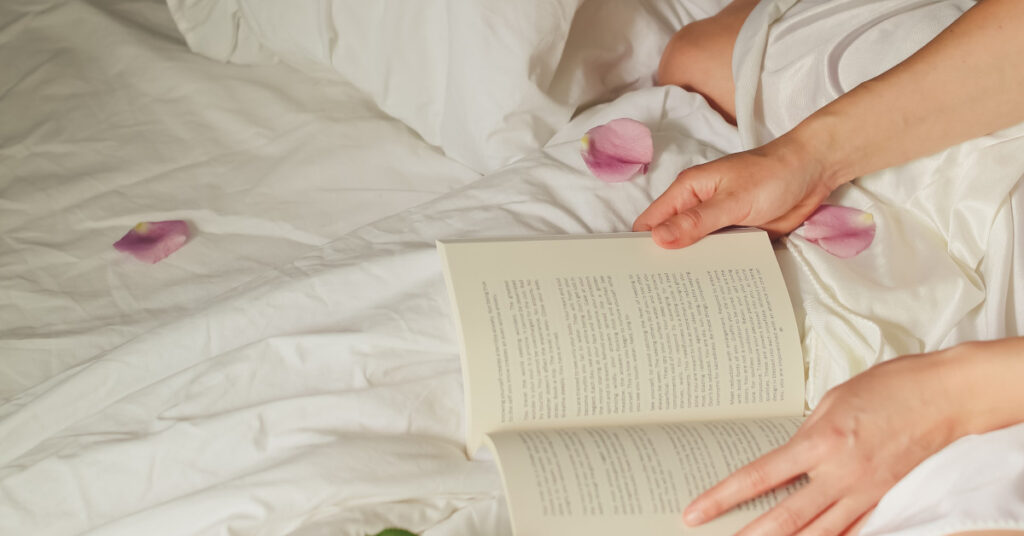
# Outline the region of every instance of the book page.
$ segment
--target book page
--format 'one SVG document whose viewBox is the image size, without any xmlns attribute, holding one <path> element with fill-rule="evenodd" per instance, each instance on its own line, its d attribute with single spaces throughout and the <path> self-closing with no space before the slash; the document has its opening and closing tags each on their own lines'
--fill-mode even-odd
<svg viewBox="0 0 1024 536">
<path fill-rule="evenodd" d="M 799 339 L 789 297 L 767 235 L 759 230 L 715 234 L 686 249 L 664 250 L 655 245 L 647 233 L 491 241 L 439 242 L 460 333 L 467 404 L 467 437 L 470 453 L 478 449 L 484 433 L 506 429 L 790 415 L 803 414 L 803 368 Z"/>
<path fill-rule="evenodd" d="M 718 535 L 734 533 L 794 490 L 801 481 L 743 504 L 712 522 L 697 528 L 686 527 L 680 518 L 683 510 L 694 498 L 736 469 L 785 442 L 798 428 L 802 418 L 787 418 L 714 422 L 498 432 L 487 437 L 501 468 L 515 533 L 537 536 L 575 534 L 620 536 L 624 534 L 655 534 Z"/>
</svg>

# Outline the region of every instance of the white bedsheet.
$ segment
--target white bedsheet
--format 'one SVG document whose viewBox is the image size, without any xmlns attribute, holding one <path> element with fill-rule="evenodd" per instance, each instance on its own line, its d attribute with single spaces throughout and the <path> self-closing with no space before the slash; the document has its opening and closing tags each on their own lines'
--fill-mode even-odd
<svg viewBox="0 0 1024 536">
<path fill-rule="evenodd" d="M 0 302 L 0 325 L 5 341 L 0 401 L 34 386 L 75 364 L 99 355 L 165 323 L 198 310 L 231 289 L 357 227 L 432 198 L 479 177 L 426 144 L 401 123 L 389 119 L 359 92 L 341 82 L 322 83 L 284 67 L 242 68 L 215 63 L 189 53 L 161 2 L 55 2 L 19 1 L 0 4 L 0 144 L 0 275 L 4 297 Z M 142 266 L 108 247 L 139 220 L 188 219 L 196 237 L 182 250 L 156 267 Z"/>
<path fill-rule="evenodd" d="M 271 306 L 273 313 L 302 322 L 292 331 L 279 331 L 273 319 L 244 314 L 238 321 L 259 335 L 233 348 L 235 359 L 220 345 L 238 329 L 212 325 L 209 311 L 241 304 L 232 298 L 281 272 L 283 266 L 356 228 L 476 180 L 479 176 L 425 143 L 406 126 L 384 115 L 369 99 L 343 82 L 319 82 L 283 66 L 247 68 L 218 64 L 188 51 L 162 1 L 0 2 L 0 266 L 0 534 L 77 534 L 89 530 L 118 532 L 117 522 L 130 525 L 137 511 L 173 512 L 156 524 L 130 533 L 223 534 L 234 520 L 258 502 L 257 484 L 241 485 L 246 476 L 302 480 L 285 456 L 255 464 L 236 443 L 255 439 L 250 430 L 199 414 L 218 407 L 207 399 L 246 387 L 263 400 L 286 399 L 291 392 L 313 397 L 363 382 L 347 357 L 339 373 L 325 374 L 302 349 L 324 343 L 337 329 L 328 321 Z M 114 251 L 110 245 L 139 220 L 188 219 L 195 236 L 184 248 L 156 266 L 145 265 Z M 316 469 L 308 474 L 333 486 L 352 478 Z M 320 448 L 320 458 L 363 466 L 357 458 Z M 305 289 L 305 301 L 346 300 L 346 296 Z M 210 369 L 197 383 L 175 373 Z M 289 339 L 272 339 L 281 332 L 295 338 L 296 354 L 283 349 Z M 329 404 L 329 413 L 369 415 Z M 317 488 L 304 482 L 292 488 L 316 496 Z M 349 493 L 362 498 L 373 494 L 344 484 Z M 398 490 L 414 478 L 391 479 Z M 230 362 L 254 375 L 244 380 Z M 262 351 L 279 365 L 260 364 Z M 302 517 L 317 510 L 303 502 Z M 404 467 L 412 477 L 427 471 Z M 274 534 L 273 521 L 259 530 Z"/>
<path fill-rule="evenodd" d="M 394 525 L 432 536 L 511 534 L 497 472 L 492 462 L 467 458 L 463 443 L 463 399 L 457 346 L 433 240 L 461 236 L 610 232 L 627 230 L 633 219 L 684 167 L 741 149 L 741 136 L 698 97 L 676 88 L 646 88 L 579 115 L 543 148 L 484 178 L 446 158 L 343 84 L 318 82 L 280 66 L 232 68 L 187 53 L 162 4 L 136 0 L 119 3 L 5 3 L 0 8 L 0 64 L 0 132 L 0 390 L 0 534 L 364 536 Z M 858 365 L 835 356 L 824 335 L 842 333 L 870 358 L 884 358 L 904 347 L 886 344 L 916 330 L 836 305 L 825 291 L 895 273 L 878 269 L 881 256 L 912 245 L 905 257 L 948 258 L 961 239 L 908 240 L 877 179 L 842 193 L 842 202 L 872 208 L 880 223 L 877 245 L 847 265 L 793 238 L 779 254 L 808 331 L 807 356 L 811 366 L 833 371 Z M 656 159 L 648 176 L 626 184 L 606 185 L 588 175 L 579 156 L 579 138 L 589 127 L 623 115 L 645 121 L 655 133 Z M 195 226 L 195 239 L 165 261 L 151 267 L 120 256 L 109 246 L 138 219 L 188 218 Z M 1018 204 L 998 205 L 1001 242 L 1012 244 Z M 899 507 L 889 527 L 916 526 Z M 812 377 L 818 393 L 840 375 Z M 894 499 L 903 506 L 914 493 L 910 485 Z M 877 295 L 911 284 L 900 278 Z M 929 483 L 926 466 L 916 483 Z"/>
<path fill-rule="evenodd" d="M 617 231 L 628 227 L 634 214 L 649 201 L 651 188 L 664 188 L 677 168 L 720 155 L 722 151 L 687 137 L 682 118 L 710 128 L 704 133 L 734 151 L 735 134 L 698 97 L 676 90 L 654 89 L 632 95 L 621 104 L 656 128 L 659 147 L 678 147 L 681 153 L 660 159 L 650 180 L 610 187 L 583 172 L 577 145 L 585 121 L 577 124 L 547 150 L 436 201 L 366 226 L 223 294 L 197 314 L 151 330 L 21 399 L 23 404 L 3 421 L 4 436 L 18 439 L 0 446 L 5 464 L 0 519 L 14 529 L 41 534 L 65 534 L 91 529 L 91 534 L 228 534 L 286 534 L 308 524 L 334 534 L 363 535 L 393 524 L 432 534 L 502 534 L 508 531 L 496 468 L 489 462 L 468 460 L 464 451 L 460 373 L 447 300 L 433 243 L 435 238 L 467 235 Z M 305 527 L 298 534 L 315 534 L 318 529 Z"/>
</svg>

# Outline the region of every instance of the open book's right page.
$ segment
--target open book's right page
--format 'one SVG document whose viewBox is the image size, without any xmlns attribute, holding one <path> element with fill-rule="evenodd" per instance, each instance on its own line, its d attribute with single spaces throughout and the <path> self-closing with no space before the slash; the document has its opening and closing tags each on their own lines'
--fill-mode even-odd
<svg viewBox="0 0 1024 536">
<path fill-rule="evenodd" d="M 714 521 L 698 528 L 685 527 L 681 517 L 684 507 L 698 495 L 741 466 L 785 442 L 797 429 L 802 418 L 788 418 L 576 428 L 500 432 L 487 436 L 501 467 L 515 533 L 532 536 L 557 536 L 575 534 L 618 536 L 629 534 L 671 535 L 676 534 L 717 536 L 734 533 L 791 492 L 795 485 L 776 490 L 739 506 Z"/>
<path fill-rule="evenodd" d="M 462 339 L 464 384 L 467 392 L 468 446 L 473 453 L 487 432 L 541 427 L 598 426 L 652 422 L 799 415 L 803 412 L 803 364 L 794 314 L 770 241 L 762 230 L 742 230 L 712 235 L 682 250 L 662 250 L 645 233 L 439 243 Z"/>
</svg>

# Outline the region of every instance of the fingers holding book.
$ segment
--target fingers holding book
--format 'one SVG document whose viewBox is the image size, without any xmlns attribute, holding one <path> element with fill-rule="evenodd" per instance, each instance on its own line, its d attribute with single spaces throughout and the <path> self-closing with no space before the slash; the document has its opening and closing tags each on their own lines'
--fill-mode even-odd
<svg viewBox="0 0 1024 536">
<path fill-rule="evenodd" d="M 960 435 L 948 417 L 957 413 L 945 395 L 949 385 L 948 362 L 935 354 L 904 357 L 879 365 L 834 388 L 786 444 L 741 468 L 694 500 L 684 512 L 684 521 L 691 525 L 704 523 L 740 504 L 766 492 L 792 483 L 806 474 L 808 482 L 740 531 L 738 535 L 844 534 L 861 521 L 891 487 L 923 460 Z"/>
<path fill-rule="evenodd" d="M 651 231 L 655 242 L 662 247 L 672 249 L 686 247 L 718 229 L 733 225 L 757 226 L 776 236 L 790 232 L 801 224 L 822 202 L 834 188 L 825 178 L 819 159 L 808 157 L 800 142 L 786 136 L 759 148 L 731 155 L 682 171 L 674 182 L 634 222 L 633 231 Z"/>
</svg>

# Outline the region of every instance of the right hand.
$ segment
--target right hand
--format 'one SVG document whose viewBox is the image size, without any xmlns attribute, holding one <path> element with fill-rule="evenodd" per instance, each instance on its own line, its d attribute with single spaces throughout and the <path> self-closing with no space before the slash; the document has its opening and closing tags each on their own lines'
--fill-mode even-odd
<svg viewBox="0 0 1024 536">
<path fill-rule="evenodd" d="M 707 522 L 735 506 L 806 473 L 809 482 L 741 530 L 737 535 L 786 536 L 794 534 L 856 534 L 872 509 L 891 488 L 921 462 L 961 436 L 984 433 L 1024 422 L 1024 394 L 1018 382 L 1024 375 L 1024 336 L 983 342 L 971 342 L 926 354 L 900 357 L 878 364 L 831 389 L 788 442 L 750 463 L 698 497 L 687 509 L 684 517 L 690 525 Z"/>
<path fill-rule="evenodd" d="M 830 181 L 825 162 L 810 145 L 798 143 L 792 136 L 786 135 L 756 149 L 734 154 L 684 170 L 659 198 L 654 201 L 634 222 L 633 231 L 651 231 L 655 241 L 661 247 L 674 249 L 688 246 L 714 231 L 732 225 L 757 226 L 776 236 L 790 232 L 801 224 L 841 182 Z"/>
<path fill-rule="evenodd" d="M 695 500 L 686 510 L 688 522 L 705 522 L 748 500 L 806 473 L 810 481 L 743 529 L 736 535 L 789 536 L 799 533 L 829 535 L 857 533 L 855 527 L 874 507 L 886 492 L 922 461 L 968 431 L 966 420 L 957 380 L 969 362 L 977 346 L 964 346 L 932 354 L 902 357 L 879 364 L 830 390 L 807 420 L 787 443 L 740 469 Z"/>
</svg>

